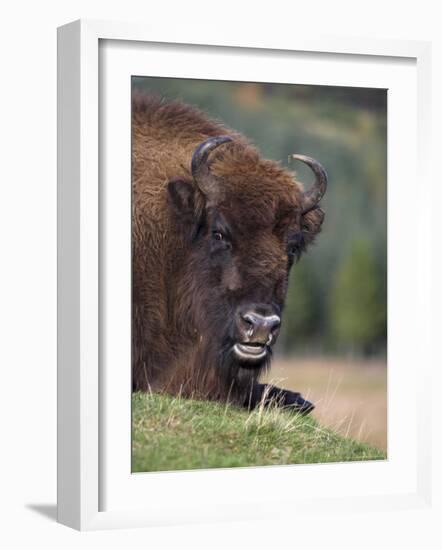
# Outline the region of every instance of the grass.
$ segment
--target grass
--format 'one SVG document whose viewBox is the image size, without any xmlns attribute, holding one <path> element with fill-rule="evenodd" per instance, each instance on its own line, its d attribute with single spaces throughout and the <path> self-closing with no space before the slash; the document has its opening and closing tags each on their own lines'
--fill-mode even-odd
<svg viewBox="0 0 442 550">
<path fill-rule="evenodd" d="M 274 358 L 270 371 L 263 377 L 263 381 L 294 391 L 301 391 L 304 396 L 315 404 L 314 416 L 321 424 L 346 437 L 348 436 L 383 450 L 387 451 L 387 368 L 385 359 L 379 358 L 370 360 L 347 357 L 299 356 L 279 357 Z"/>
<path fill-rule="evenodd" d="M 305 417 L 273 408 L 266 409 L 262 408 L 249 412 L 230 405 L 154 394 L 134 393 L 132 401 L 132 472 L 161 471 L 272 465 L 318 463 L 386 459 L 385 453 L 368 445 L 341 436 L 329 429 L 321 426 L 313 417 Z"/>
</svg>

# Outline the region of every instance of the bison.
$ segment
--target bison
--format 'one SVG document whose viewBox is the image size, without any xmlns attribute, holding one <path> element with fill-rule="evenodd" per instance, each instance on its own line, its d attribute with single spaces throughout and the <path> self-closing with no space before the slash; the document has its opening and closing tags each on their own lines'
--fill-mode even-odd
<svg viewBox="0 0 442 550">
<path fill-rule="evenodd" d="M 262 158 L 257 149 L 241 134 L 208 117 L 197 109 L 177 101 L 169 101 L 135 93 L 132 103 L 132 216 L 133 289 L 132 294 L 132 378 L 134 391 L 153 391 L 204 399 L 226 401 L 249 408 L 272 401 L 305 415 L 315 407 L 298 393 L 259 383 L 260 376 L 270 365 L 273 347 L 278 337 L 290 270 L 320 230 L 325 213 L 318 205 L 327 188 L 327 175 L 321 165 L 310 157 L 299 155 L 291 156 L 307 164 L 315 175 L 315 183 L 306 192 L 291 172 L 274 161 Z"/>
</svg>

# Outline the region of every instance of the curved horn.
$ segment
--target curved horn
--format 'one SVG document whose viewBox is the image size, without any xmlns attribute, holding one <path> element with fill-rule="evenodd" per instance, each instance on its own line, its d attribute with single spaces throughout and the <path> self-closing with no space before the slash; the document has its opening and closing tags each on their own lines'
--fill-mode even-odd
<svg viewBox="0 0 442 550">
<path fill-rule="evenodd" d="M 227 142 L 232 141 L 232 137 L 225 135 L 212 137 L 202 142 L 195 150 L 192 157 L 191 166 L 192 175 L 197 183 L 201 176 L 209 174 L 207 163 L 209 153 L 222 144 Z"/>
<path fill-rule="evenodd" d="M 303 198 L 302 213 L 305 214 L 314 208 L 319 202 L 325 193 L 327 188 L 328 177 L 326 172 L 322 165 L 313 158 L 306 156 L 297 154 L 289 155 L 289 159 L 299 160 L 308 165 L 314 173 L 316 179 L 314 184 L 308 190 L 303 193 Z"/>
</svg>

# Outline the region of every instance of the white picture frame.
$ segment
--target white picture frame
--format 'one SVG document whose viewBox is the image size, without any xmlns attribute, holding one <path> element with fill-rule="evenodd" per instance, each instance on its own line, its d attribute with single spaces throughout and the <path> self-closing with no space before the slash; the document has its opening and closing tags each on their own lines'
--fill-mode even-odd
<svg viewBox="0 0 442 550">
<path fill-rule="evenodd" d="M 418 88 L 405 95 L 418 116 L 409 121 L 411 138 L 402 144 L 410 159 L 406 171 L 395 164 L 389 165 L 389 179 L 412 186 L 418 160 L 420 168 L 420 183 L 416 195 L 406 198 L 395 208 L 396 195 L 389 195 L 389 232 L 399 244 L 404 224 L 404 212 L 416 198 L 423 205 L 430 204 L 431 184 L 427 170 L 429 109 L 430 45 L 425 42 L 386 41 L 339 37 L 313 39 L 301 36 L 286 38 L 267 44 L 264 38 L 248 39 L 198 36 L 187 37 L 185 29 L 178 35 L 168 36 L 135 24 L 93 21 L 75 21 L 58 30 L 58 454 L 58 521 L 79 530 L 257 518 L 273 513 L 264 507 L 268 499 L 289 505 L 290 513 L 308 514 L 332 506 L 343 513 L 356 507 L 364 511 L 427 506 L 431 498 L 430 403 L 428 399 L 432 360 L 429 340 L 431 332 L 430 300 L 431 278 L 431 239 L 421 239 L 415 268 L 399 279 L 399 266 L 404 264 L 405 254 L 389 252 L 389 268 L 397 284 L 392 288 L 389 272 L 389 294 L 397 301 L 410 285 L 414 289 L 410 303 L 410 322 L 405 325 L 398 316 L 389 316 L 389 332 L 416 336 L 412 352 L 421 359 L 417 378 L 412 354 L 404 359 L 403 388 L 409 390 L 410 459 L 406 464 L 399 456 L 401 442 L 393 443 L 386 466 L 376 464 L 346 465 L 327 465 L 306 467 L 302 470 L 291 466 L 157 474 L 129 477 L 125 444 L 119 461 L 105 462 L 110 450 L 106 436 L 106 403 L 116 390 L 124 392 L 118 379 L 103 386 L 101 342 L 103 321 L 102 302 L 107 298 L 102 283 L 107 260 L 103 261 L 103 232 L 111 229 L 99 220 L 103 207 L 103 190 L 100 186 L 100 158 L 103 136 L 100 132 L 100 123 L 105 107 L 101 105 L 100 86 L 107 81 L 100 65 L 109 64 L 110 57 L 102 54 L 105 43 L 123 45 L 126 52 L 113 58 L 114 78 L 132 71 L 127 65 L 127 50 L 155 44 L 155 50 L 148 53 L 152 60 L 161 55 L 161 45 L 166 45 L 185 68 L 186 56 L 195 49 L 210 62 L 215 47 L 221 55 L 227 51 L 231 60 L 247 55 L 271 55 L 283 65 L 295 53 L 321 58 L 323 63 L 341 62 L 362 64 L 372 59 L 392 67 L 402 62 L 413 65 L 413 75 L 405 69 L 403 78 L 413 78 Z M 253 495 L 253 486 L 277 482 L 294 483 L 310 486 L 310 498 L 283 497 L 278 494 Z M 233 484 L 246 483 L 248 497 L 235 495 L 235 503 L 228 502 L 228 492 L 210 503 L 210 488 Z M 418 228 L 410 240 L 429 234 L 429 217 L 424 206 L 415 214 L 419 219 Z M 103 484 L 108 484 L 118 477 L 118 468 L 126 473 L 116 483 L 110 505 L 103 500 Z M 115 432 L 125 437 L 131 426 L 117 420 Z M 186 504 L 179 498 L 172 504 L 168 498 L 171 492 L 186 494 Z M 394 441 L 396 431 L 390 429 L 401 421 L 393 415 L 388 432 Z M 130 487 L 142 494 L 149 490 L 149 497 L 143 505 Z M 130 148 L 124 149 L 124 142 L 115 142 L 116 151 L 126 151 L 129 164 Z M 367 488 L 354 489 L 359 477 L 368 480 Z M 398 145 L 389 138 L 389 163 Z M 405 401 L 393 393 L 395 407 L 405 407 Z M 216 69 L 208 74 L 208 64 L 199 77 L 216 77 Z M 355 85 L 356 73 L 346 76 L 347 85 Z M 398 100 L 397 119 L 406 105 Z M 400 362 L 400 350 L 393 350 L 393 360 Z M 163 76 L 180 76 L 166 68 Z M 189 498 L 189 478 L 195 490 Z M 389 373 L 389 384 L 399 384 Z M 110 207 L 121 202 L 115 197 Z M 127 419 L 127 407 L 120 416 Z"/>
</svg>

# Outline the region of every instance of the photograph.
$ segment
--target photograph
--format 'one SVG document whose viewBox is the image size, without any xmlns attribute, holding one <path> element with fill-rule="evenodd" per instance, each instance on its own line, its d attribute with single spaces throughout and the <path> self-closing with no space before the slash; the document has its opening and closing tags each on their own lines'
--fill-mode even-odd
<svg viewBox="0 0 442 550">
<path fill-rule="evenodd" d="M 378 460 L 387 460 L 387 89 L 372 88 L 131 76 L 132 247 L 132 450 L 132 472 L 147 472 Z"/>
</svg>

